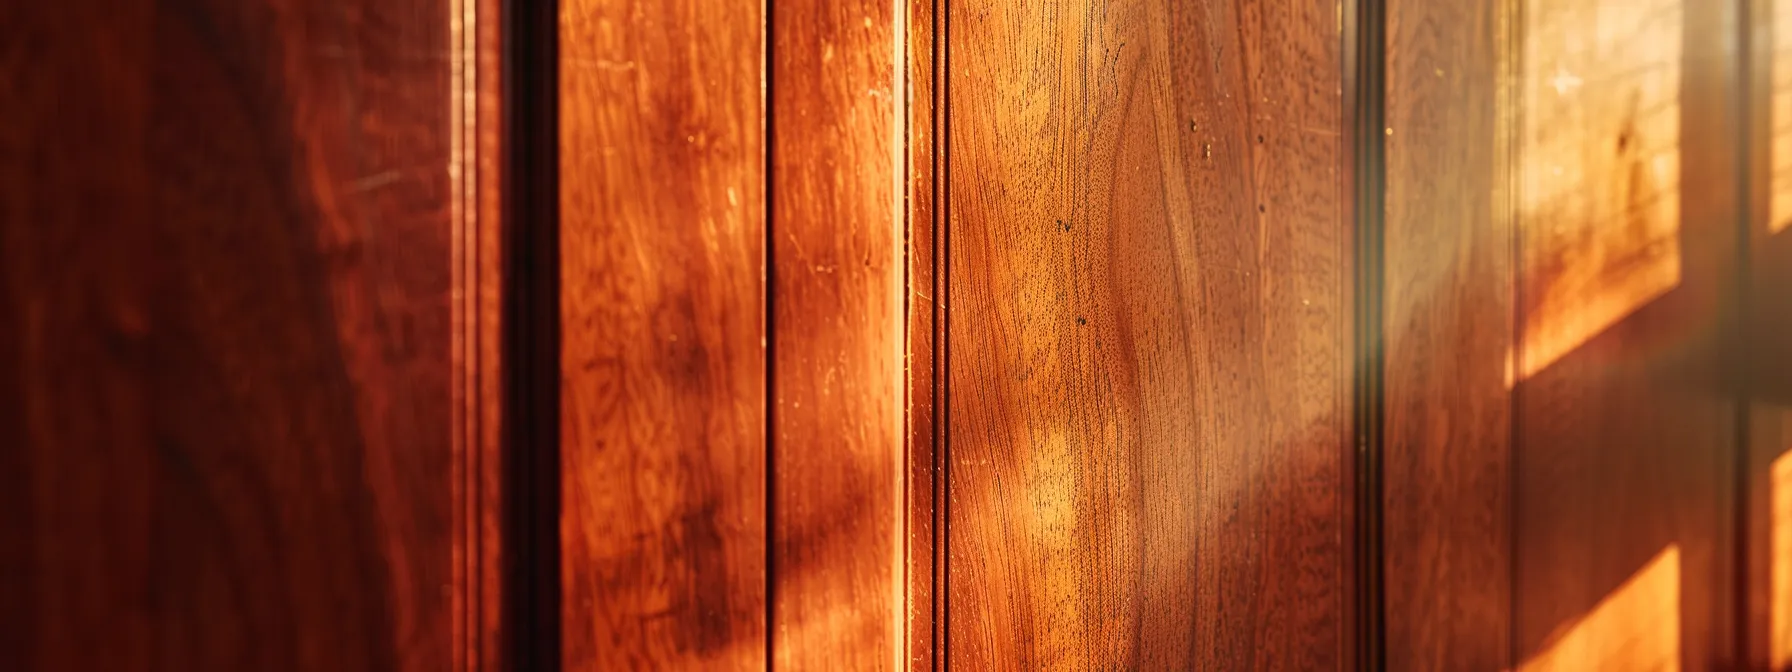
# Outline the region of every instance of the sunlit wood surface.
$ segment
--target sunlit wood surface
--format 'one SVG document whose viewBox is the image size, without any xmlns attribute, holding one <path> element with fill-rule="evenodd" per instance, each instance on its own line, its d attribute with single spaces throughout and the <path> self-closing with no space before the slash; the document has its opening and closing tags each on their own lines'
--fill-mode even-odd
<svg viewBox="0 0 1792 672">
<path fill-rule="evenodd" d="M 1521 300 L 1523 335 L 1514 373 L 1517 380 L 1527 378 L 1677 284 L 1680 278 L 1680 90 L 1683 22 L 1680 0 L 1528 0 L 1524 9 L 1523 50 L 1518 118 L 1522 126 L 1518 147 L 1519 216 L 1525 241 Z"/>
<path fill-rule="evenodd" d="M 739 670 L 764 666 L 766 636 L 766 460 L 765 185 L 761 80 L 763 52 L 759 5 L 712 3 L 701 12 L 689 3 L 570 0 L 560 7 L 561 303 L 563 665 L 573 671 L 695 666 Z"/>
<path fill-rule="evenodd" d="M 1529 0 L 1441 3 L 1395 1 L 1389 4 L 1387 279 L 1386 543 L 1388 654 L 1390 669 L 1648 668 L 1663 658 L 1703 669 L 1727 661 L 1733 603 L 1728 522 L 1736 426 L 1723 346 L 1736 328 L 1723 311 L 1737 269 L 1734 39 L 1736 4 L 1717 0 Z M 1636 609 L 1637 576 L 1643 585 L 1673 584 L 1670 612 L 1616 625 L 1610 614 Z M 1676 548 L 1672 579 L 1660 578 L 1658 553 Z"/>
<path fill-rule="evenodd" d="M 1726 387 L 1726 344 L 1735 331 L 1724 310 L 1737 268 L 1735 82 L 1730 74 L 1736 4 L 1722 0 L 1527 0 L 1521 18 L 1515 154 L 1519 334 L 1514 370 L 1513 525 L 1514 624 L 1518 661 L 1561 660 L 1562 645 L 1578 646 L 1571 669 L 1649 669 L 1660 656 L 1700 669 L 1725 666 L 1733 647 L 1731 492 L 1736 470 L 1736 408 Z M 1665 547 L 1677 548 L 1674 606 L 1635 606 L 1627 596 Z M 1604 634 L 1574 635 L 1583 626 Z"/>
<path fill-rule="evenodd" d="M 1322 669 L 1339 667 L 1344 643 L 1342 465 L 1350 375 L 1345 255 L 1349 233 L 1340 199 L 1342 154 L 1338 7 L 1329 3 L 1138 0 L 963 1 L 950 2 L 950 658 L 958 669 Z"/>
<path fill-rule="evenodd" d="M 1768 593 L 1770 598 L 1769 652 L 1773 669 L 1783 669 L 1792 664 L 1792 451 L 1773 460 L 1770 469 L 1770 531 L 1769 546 L 1770 560 Z"/>
<path fill-rule="evenodd" d="M 1565 672 L 1589 670 L 1621 670 L 1629 672 L 1676 671 L 1682 668 L 1680 645 L 1680 604 L 1681 568 L 1679 547 L 1671 546 L 1658 554 L 1578 620 L 1564 626 L 1549 637 L 1542 651 L 1525 660 L 1518 668 L 1522 672 Z"/>
</svg>

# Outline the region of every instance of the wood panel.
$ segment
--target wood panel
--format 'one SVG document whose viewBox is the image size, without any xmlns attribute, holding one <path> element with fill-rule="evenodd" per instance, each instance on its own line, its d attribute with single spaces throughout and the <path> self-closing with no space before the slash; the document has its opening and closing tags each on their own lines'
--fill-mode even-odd
<svg viewBox="0 0 1792 672">
<path fill-rule="evenodd" d="M 758 4 L 606 0 L 568 0 L 560 6 L 560 156 L 562 379 L 561 498 L 563 665 L 570 670 L 607 670 L 650 666 L 756 668 L 766 661 L 766 492 L 765 149 L 762 130 L 763 14 Z"/>
<path fill-rule="evenodd" d="M 1737 417 L 1726 351 L 1735 345 L 1730 300 L 1737 274 L 1736 181 L 1733 38 L 1735 3 L 1683 0 L 1625 3 L 1580 1 L 1524 4 L 1522 93 L 1513 101 L 1523 118 L 1518 169 L 1521 248 L 1517 314 L 1524 337 L 1514 370 L 1518 425 L 1515 449 L 1516 640 L 1520 667 L 1531 669 L 1685 666 L 1694 669 L 1733 668 L 1732 506 Z"/>
<path fill-rule="evenodd" d="M 449 44 L 451 12 L 473 9 L 440 0 L 315 4 L 280 0 L 131 2 L 8 5 L 0 14 L 0 65 L 11 93 L 0 113 L 0 338 L 4 493 L 3 664 L 6 669 L 440 670 L 468 662 L 455 596 L 470 570 L 453 562 L 457 538 L 455 417 L 465 417 L 466 362 L 454 359 L 455 241 L 483 241 L 462 197 L 480 182 L 451 179 L 451 167 L 479 161 L 451 108 L 464 100 L 451 71 L 475 66 L 470 43 Z"/>
<path fill-rule="evenodd" d="M 949 654 L 952 665 L 969 669 L 1195 667 L 1220 669 L 1336 667 L 1342 665 L 1342 448 L 1349 416 L 1344 251 L 1351 237 L 1342 212 L 1338 8 L 1327 4 L 1126 1 L 1017 3 L 967 0 L 949 6 L 950 518 Z"/>
<path fill-rule="evenodd" d="M 1510 407 L 1505 379 L 1512 341 L 1512 225 L 1501 186 L 1508 154 L 1501 148 L 1505 124 L 1496 114 L 1503 97 L 1497 85 L 1505 63 L 1505 7 L 1495 0 L 1461 3 L 1391 0 L 1387 3 L 1385 303 L 1386 354 L 1383 486 L 1386 659 L 1389 669 L 1505 669 L 1510 666 Z"/>
<path fill-rule="evenodd" d="M 1746 661 L 1751 669 L 1792 669 L 1792 459 L 1786 456 L 1792 452 L 1792 340 L 1784 337 L 1792 328 L 1792 170 L 1792 3 L 1785 0 L 1753 0 L 1747 37 L 1748 71 L 1748 221 L 1751 282 L 1745 298 L 1747 416 L 1749 420 L 1746 481 L 1747 566 Z"/>
<path fill-rule="evenodd" d="M 903 6 L 890 0 L 776 2 L 770 23 L 772 134 L 773 367 L 775 398 L 772 419 L 773 666 L 788 669 L 893 668 L 902 666 L 906 639 L 905 399 L 904 173 L 905 88 L 896 65 L 906 46 L 897 10 Z"/>
</svg>

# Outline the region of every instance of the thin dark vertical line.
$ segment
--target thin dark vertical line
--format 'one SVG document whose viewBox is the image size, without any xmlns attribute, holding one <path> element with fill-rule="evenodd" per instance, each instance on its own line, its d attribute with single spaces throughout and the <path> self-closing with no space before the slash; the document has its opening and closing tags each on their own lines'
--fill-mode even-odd
<svg viewBox="0 0 1792 672">
<path fill-rule="evenodd" d="M 1355 310 L 1357 361 L 1353 416 L 1355 459 L 1355 572 L 1357 668 L 1365 671 L 1385 669 L 1385 626 L 1383 580 L 1382 500 L 1383 418 L 1383 338 L 1385 162 L 1384 158 L 1385 128 L 1386 6 L 1384 0 L 1359 0 L 1357 5 L 1354 149 L 1356 153 L 1353 179 L 1356 190 Z"/>
<path fill-rule="evenodd" d="M 934 670 L 947 670 L 951 647 L 948 643 L 950 610 L 946 605 L 953 586 L 946 574 L 952 561 L 946 547 L 952 538 L 946 504 L 952 497 L 950 478 L 946 472 L 948 443 L 950 406 L 946 401 L 946 389 L 952 370 L 946 364 L 946 352 L 953 334 L 946 327 L 946 301 L 952 267 L 946 263 L 946 227 L 944 223 L 944 166 L 946 162 L 946 93 L 944 81 L 944 31 L 946 27 L 946 0 L 934 0 L 932 33 L 928 47 L 930 58 L 934 115 L 927 117 L 934 126 L 934 150 L 930 156 L 934 164 L 934 185 L 930 185 L 930 199 L 934 199 L 934 288 L 934 370 Z"/>
<path fill-rule="evenodd" d="M 950 397 L 951 283 L 950 113 L 950 0 L 935 0 L 934 74 L 937 97 L 935 145 L 935 263 L 936 303 L 941 327 L 935 337 L 939 363 L 936 369 L 936 452 L 940 474 L 936 497 L 940 513 L 941 531 L 939 548 L 939 584 L 935 588 L 941 599 L 941 617 L 938 665 L 941 670 L 950 670 L 951 571 L 950 535 L 951 515 Z"/>
<path fill-rule="evenodd" d="M 1349 262 L 1340 272 L 1340 283 L 1349 295 L 1339 300 L 1353 302 L 1351 320 L 1338 326 L 1340 342 L 1350 338 L 1349 352 L 1338 372 L 1339 380 L 1350 380 L 1340 391 L 1339 412 L 1348 424 L 1340 438 L 1340 463 L 1349 475 L 1341 475 L 1336 501 L 1350 546 L 1340 557 L 1339 624 L 1339 659 L 1355 669 L 1361 668 L 1360 651 L 1359 605 L 1364 597 L 1360 592 L 1358 540 L 1360 536 L 1360 496 L 1356 481 L 1358 454 L 1356 435 L 1356 369 L 1361 363 L 1356 301 L 1359 276 L 1357 208 L 1358 187 L 1357 182 L 1356 149 L 1358 144 L 1358 99 L 1364 94 L 1358 84 L 1361 0 L 1343 0 L 1340 30 L 1340 117 L 1341 174 L 1338 186 L 1342 206 L 1341 217 L 1348 217 L 1349 235 L 1341 237 L 1337 253 Z"/>
<path fill-rule="evenodd" d="M 505 513 L 503 616 L 508 658 L 513 669 L 555 671 L 561 667 L 559 507 L 560 503 L 559 420 L 560 329 L 558 59 L 558 0 L 503 0 L 502 30 L 506 232 L 504 282 L 504 350 L 507 362 L 505 449 L 503 459 Z"/>
<path fill-rule="evenodd" d="M 897 93 L 903 102 L 900 116 L 902 147 L 899 166 L 902 227 L 902 284 L 902 347 L 903 361 L 902 394 L 902 457 L 899 463 L 898 476 L 902 482 L 902 505 L 899 511 L 902 533 L 898 536 L 902 554 L 900 580 L 903 586 L 902 613 L 902 636 L 897 645 L 902 653 L 902 667 L 912 666 L 913 585 L 914 586 L 911 531 L 913 514 L 913 399 L 914 393 L 913 330 L 913 248 L 912 171 L 913 121 L 912 46 L 907 33 L 912 30 L 912 17 L 908 17 L 909 0 L 900 0 L 899 11 L 906 15 L 898 23 L 902 31 L 893 31 L 892 38 L 900 47 L 900 62 L 895 64 L 901 87 Z"/>
<path fill-rule="evenodd" d="M 776 142 L 774 116 L 774 31 L 776 22 L 774 0 L 762 0 L 762 46 L 764 53 L 762 68 L 762 130 L 764 134 L 764 202 L 763 241 L 764 311 L 765 496 L 765 556 L 764 560 L 765 580 L 765 663 L 767 671 L 775 668 L 776 566 L 777 524 L 776 511 L 777 489 L 775 449 L 777 428 L 775 299 L 776 295 L 776 276 L 774 222 L 776 185 L 774 168 Z"/>
</svg>

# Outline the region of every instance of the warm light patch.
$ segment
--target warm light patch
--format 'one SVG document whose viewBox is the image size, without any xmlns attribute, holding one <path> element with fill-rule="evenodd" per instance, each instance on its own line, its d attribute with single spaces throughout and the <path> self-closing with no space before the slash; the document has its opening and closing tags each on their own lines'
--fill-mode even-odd
<svg viewBox="0 0 1792 672">
<path fill-rule="evenodd" d="M 1583 670 L 1680 670 L 1680 559 L 1678 545 L 1670 545 L 1610 594 L 1585 616 L 1551 636 L 1542 651 L 1522 663 L 1519 669 L 1528 672 Z"/>
<path fill-rule="evenodd" d="M 1771 171 L 1770 231 L 1776 233 L 1792 225 L 1792 0 L 1777 0 L 1772 9 L 1772 31 L 1774 46 L 1771 70 Z"/>
<path fill-rule="evenodd" d="M 1792 662 L 1792 452 L 1787 452 L 1774 460 L 1770 470 L 1771 524 L 1770 549 L 1770 652 L 1773 669 L 1786 669 Z"/>
<path fill-rule="evenodd" d="M 1509 374 L 1511 382 L 1528 378 L 1679 283 L 1681 276 L 1679 114 L 1683 14 L 1679 0 L 1526 0 L 1523 63 L 1517 99 L 1522 121 L 1518 150 L 1519 226 L 1523 236 L 1522 357 Z"/>
</svg>

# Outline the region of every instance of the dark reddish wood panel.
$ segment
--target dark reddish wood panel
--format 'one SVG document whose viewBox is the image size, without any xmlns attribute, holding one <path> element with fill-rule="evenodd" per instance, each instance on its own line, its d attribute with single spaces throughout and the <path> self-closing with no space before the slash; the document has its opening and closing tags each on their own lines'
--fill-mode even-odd
<svg viewBox="0 0 1792 672">
<path fill-rule="evenodd" d="M 1512 343 L 1512 224 L 1500 185 L 1506 171 L 1498 84 L 1505 51 L 1500 3 L 1391 0 L 1386 5 L 1386 151 L 1384 440 L 1383 453 L 1383 545 L 1387 666 L 1391 669 L 1504 669 L 1510 665 L 1510 405 L 1504 374 Z"/>
<path fill-rule="evenodd" d="M 895 62 L 904 45 L 895 3 L 884 0 L 775 2 L 769 28 L 773 42 L 771 70 L 773 318 L 773 570 L 773 663 L 788 669 L 895 668 L 902 664 L 906 639 L 905 492 L 904 360 L 905 356 L 902 139 L 904 86 Z"/>
<path fill-rule="evenodd" d="M 568 670 L 607 670 L 649 666 L 755 668 L 766 663 L 766 479 L 765 156 L 761 86 L 764 58 L 759 4 L 605 0 L 567 0 L 560 6 L 560 157 L 562 380 L 562 502 L 563 662 Z"/>
<path fill-rule="evenodd" d="M 950 661 L 961 668 L 1322 668 L 1343 666 L 1343 444 L 1348 432 L 1350 366 L 1345 258 L 1351 235 L 1343 209 L 1339 14 L 1334 5 L 1290 2 L 1003 2 L 950 2 L 949 35 L 949 597 Z"/>
<path fill-rule="evenodd" d="M 452 69 L 469 57 L 450 43 L 451 3 L 441 0 L 318 4 L 283 0 L 12 4 L 0 11 L 0 64 L 10 92 L 0 115 L 0 358 L 4 365 L 4 537 L 4 664 L 7 669 L 443 670 L 457 663 L 454 473 L 453 241 L 461 232 L 450 165 L 455 159 Z"/>
</svg>

